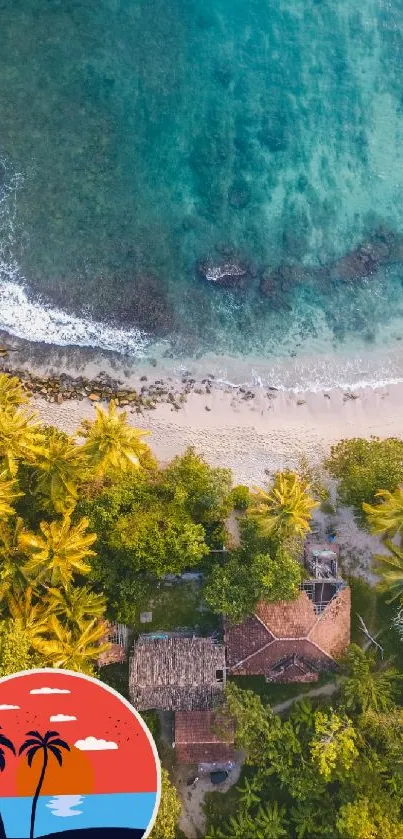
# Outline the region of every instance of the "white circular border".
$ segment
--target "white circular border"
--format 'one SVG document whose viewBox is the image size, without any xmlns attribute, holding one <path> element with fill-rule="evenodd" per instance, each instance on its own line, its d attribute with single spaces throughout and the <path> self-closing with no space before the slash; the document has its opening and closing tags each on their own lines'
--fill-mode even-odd
<svg viewBox="0 0 403 839">
<path fill-rule="evenodd" d="M 146 724 L 139 713 L 130 702 L 126 699 L 113 688 L 96 678 L 76 671 L 66 670 L 58 668 L 37 668 L 26 670 L 0 677 L 0 685 L 10 680 L 34 674 L 44 674 L 48 675 L 63 674 L 74 677 L 78 679 L 83 679 L 95 685 L 100 686 L 114 696 L 129 709 L 139 723 L 146 735 L 151 746 L 155 761 L 157 774 L 157 784 L 156 799 L 152 816 L 148 826 L 142 838 L 146 839 L 149 837 L 156 820 L 160 804 L 161 796 L 161 765 L 154 739 Z"/>
</svg>

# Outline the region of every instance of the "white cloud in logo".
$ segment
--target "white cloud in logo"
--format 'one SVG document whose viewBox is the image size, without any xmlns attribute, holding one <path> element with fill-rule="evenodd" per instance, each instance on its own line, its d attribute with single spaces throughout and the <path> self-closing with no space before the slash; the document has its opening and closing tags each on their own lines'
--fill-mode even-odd
<svg viewBox="0 0 403 839">
<path fill-rule="evenodd" d="M 45 687 L 30 690 L 30 695 L 38 695 L 59 694 L 70 694 L 71 692 L 70 690 L 57 688 Z"/>
<path fill-rule="evenodd" d="M 77 749 L 83 750 L 107 750 L 118 749 L 118 744 L 112 741 L 107 741 L 103 739 L 98 739 L 93 736 L 88 736 L 84 739 L 79 740 L 74 744 Z"/>
<path fill-rule="evenodd" d="M 78 720 L 76 716 L 74 716 L 66 715 L 61 713 L 59 714 L 53 715 L 49 717 L 50 722 L 66 722 Z"/>
<path fill-rule="evenodd" d="M 83 811 L 79 810 L 74 810 L 73 808 L 83 803 L 84 798 L 80 795 L 60 795 L 51 799 L 45 806 L 51 810 L 51 814 L 55 816 L 65 817 L 81 815 Z"/>
<path fill-rule="evenodd" d="M 20 708 L 21 707 L 17 705 L 5 704 L 1 704 L 0 707 L 0 711 L 15 710 L 19 710 Z"/>
</svg>

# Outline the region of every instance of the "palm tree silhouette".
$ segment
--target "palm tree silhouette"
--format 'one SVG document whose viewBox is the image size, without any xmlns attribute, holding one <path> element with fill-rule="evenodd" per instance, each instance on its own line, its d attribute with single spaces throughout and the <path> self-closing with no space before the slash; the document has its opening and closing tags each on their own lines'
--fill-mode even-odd
<svg viewBox="0 0 403 839">
<path fill-rule="evenodd" d="M 49 757 L 49 753 L 53 754 L 61 767 L 63 760 L 61 748 L 70 751 L 70 747 L 64 740 L 60 739 L 59 732 L 55 731 L 47 731 L 43 737 L 38 731 L 27 731 L 26 736 L 30 738 L 23 743 L 19 750 L 19 755 L 26 751 L 28 766 L 32 766 L 33 759 L 39 750 L 43 750 L 43 764 L 40 776 L 33 799 L 31 816 L 30 833 L 30 839 L 33 839 L 37 803 L 44 780 Z"/>
<path fill-rule="evenodd" d="M 6 737 L 0 732 L 0 772 L 4 771 L 6 763 L 5 753 L 4 749 L 7 748 L 15 755 L 16 753 L 15 748 L 11 740 Z M 6 835 L 3 820 L 0 812 L 0 839 L 5 839 Z"/>
</svg>

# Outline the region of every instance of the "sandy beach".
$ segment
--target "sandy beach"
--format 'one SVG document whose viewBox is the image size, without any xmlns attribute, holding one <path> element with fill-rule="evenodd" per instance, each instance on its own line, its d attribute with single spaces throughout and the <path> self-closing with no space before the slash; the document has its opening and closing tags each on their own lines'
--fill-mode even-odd
<svg viewBox="0 0 403 839">
<path fill-rule="evenodd" d="M 150 444 L 159 461 L 165 462 L 192 444 L 210 463 L 232 468 L 235 482 L 251 485 L 264 483 L 266 470 L 273 472 L 286 466 L 294 466 L 303 453 L 312 463 L 318 462 L 329 450 L 331 445 L 344 438 L 379 436 L 403 436 L 403 384 L 396 384 L 387 388 L 359 390 L 349 394 L 337 389 L 319 393 L 293 394 L 277 391 L 255 390 L 253 398 L 246 398 L 238 389 L 230 393 L 213 386 L 210 393 L 190 393 L 180 410 L 176 410 L 168 403 L 159 404 L 154 410 L 138 414 L 130 408 L 129 419 L 132 424 L 152 431 Z M 77 429 L 82 418 L 94 416 L 94 408 L 89 400 L 77 401 L 71 400 L 62 404 L 50 404 L 36 395 L 32 401 L 43 420 L 71 433 Z"/>
</svg>

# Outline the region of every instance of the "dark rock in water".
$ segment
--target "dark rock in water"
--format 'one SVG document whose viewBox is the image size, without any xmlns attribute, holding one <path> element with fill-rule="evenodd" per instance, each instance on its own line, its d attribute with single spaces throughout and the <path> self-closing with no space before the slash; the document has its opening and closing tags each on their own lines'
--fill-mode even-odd
<svg viewBox="0 0 403 839">
<path fill-rule="evenodd" d="M 229 258 L 225 260 L 216 260 L 210 259 L 200 261 L 197 266 L 198 275 L 210 283 L 219 286 L 227 288 L 240 289 L 244 288 L 248 281 L 251 277 L 248 264 L 235 259 Z"/>
<path fill-rule="evenodd" d="M 401 235 L 383 228 L 378 228 L 368 241 L 346 255 L 332 265 L 330 269 L 332 279 L 340 279 L 344 281 L 366 278 L 376 273 L 380 265 L 403 260 L 403 239 Z"/>
<path fill-rule="evenodd" d="M 383 228 L 378 228 L 371 240 L 371 244 L 380 264 L 384 264 L 390 262 L 398 262 L 403 261 L 403 237 L 401 234 L 393 232 Z"/>
<path fill-rule="evenodd" d="M 343 281 L 350 281 L 356 279 L 361 279 L 370 276 L 376 272 L 379 263 L 370 243 L 367 245 L 360 246 L 343 257 L 334 264 L 331 269 L 331 274 L 332 278 L 339 279 Z"/>
<path fill-rule="evenodd" d="M 246 207 L 250 200 L 251 196 L 250 188 L 247 182 L 241 179 L 240 180 L 234 181 L 229 190 L 228 195 L 229 204 L 236 209 L 242 209 Z"/>
<path fill-rule="evenodd" d="M 288 265 L 284 264 L 263 274 L 260 283 L 260 291 L 264 296 L 269 297 L 289 292 L 296 284 L 309 281 L 318 273 L 318 269 L 295 265 Z"/>
</svg>

